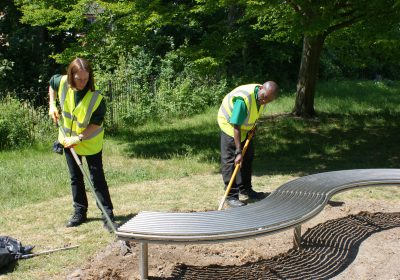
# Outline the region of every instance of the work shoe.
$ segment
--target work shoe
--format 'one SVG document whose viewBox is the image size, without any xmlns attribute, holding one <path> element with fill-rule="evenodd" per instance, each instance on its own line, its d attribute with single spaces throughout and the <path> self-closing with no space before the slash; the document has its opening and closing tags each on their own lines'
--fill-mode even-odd
<svg viewBox="0 0 400 280">
<path fill-rule="evenodd" d="M 244 203 L 237 198 L 235 197 L 228 197 L 226 201 L 229 206 L 234 208 L 235 207 L 240 207 L 245 205 L 245 203 Z"/>
<path fill-rule="evenodd" d="M 263 192 L 257 192 L 255 191 L 251 188 L 243 190 L 240 191 L 240 195 L 244 196 L 246 200 L 247 199 L 254 200 L 258 200 L 262 199 L 266 197 L 266 194 Z"/>
<path fill-rule="evenodd" d="M 86 222 L 87 218 L 86 213 L 74 213 L 73 215 L 66 225 L 66 227 L 74 227 L 78 226 L 83 223 Z"/>
</svg>

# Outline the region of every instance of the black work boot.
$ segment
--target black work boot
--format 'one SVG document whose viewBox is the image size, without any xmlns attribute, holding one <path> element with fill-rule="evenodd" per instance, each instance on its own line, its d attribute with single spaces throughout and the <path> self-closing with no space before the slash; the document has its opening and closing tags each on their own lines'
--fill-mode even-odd
<svg viewBox="0 0 400 280">
<path fill-rule="evenodd" d="M 228 197 L 226 201 L 227 201 L 227 204 L 231 207 L 240 207 L 245 205 L 245 203 L 244 203 L 237 198 L 238 197 Z"/>
<path fill-rule="evenodd" d="M 265 198 L 266 196 L 267 195 L 263 192 L 257 192 L 255 191 L 251 188 L 246 188 L 248 189 L 240 190 L 240 195 L 244 196 L 245 199 L 255 200 L 259 200 Z"/>
<path fill-rule="evenodd" d="M 86 213 L 82 213 L 76 212 L 78 213 L 74 213 L 73 215 L 66 225 L 66 227 L 74 227 L 78 226 L 83 223 L 86 222 L 87 218 Z"/>
</svg>

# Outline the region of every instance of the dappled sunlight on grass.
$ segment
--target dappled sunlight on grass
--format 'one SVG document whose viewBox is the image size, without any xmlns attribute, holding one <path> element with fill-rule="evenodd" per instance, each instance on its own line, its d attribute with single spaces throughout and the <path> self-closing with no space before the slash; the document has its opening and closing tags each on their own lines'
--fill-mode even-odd
<svg viewBox="0 0 400 280">
<path fill-rule="evenodd" d="M 364 114 L 366 115 L 374 113 L 390 113 L 388 114 L 400 113 L 399 105 L 400 83 L 391 81 L 384 82 L 364 81 L 360 81 L 356 82 L 352 81 L 342 81 L 337 83 L 327 82 L 318 84 L 315 102 L 316 111 L 340 114 Z"/>
<path fill-rule="evenodd" d="M 318 116 L 314 119 L 303 119 L 294 117 L 289 114 L 267 114 L 260 122 L 255 140 L 257 154 L 254 165 L 256 174 L 278 174 L 287 173 L 306 174 L 332 170 L 356 168 L 398 167 L 400 150 L 399 146 L 400 136 L 400 123 L 398 122 L 400 115 L 400 87 L 398 82 L 375 83 L 371 81 L 344 81 L 322 83 L 318 84 L 315 100 L 315 108 Z M 284 93 L 283 99 L 271 103 L 271 109 L 277 103 L 279 108 L 290 107 L 278 103 L 288 101 L 292 96 Z M 290 102 L 294 104 L 294 96 Z"/>
<path fill-rule="evenodd" d="M 323 171 L 356 168 L 398 167 L 398 162 L 393 155 L 400 155 L 400 149 L 398 144 L 400 140 L 398 116 L 383 115 L 379 118 L 369 118 L 358 116 L 353 116 L 349 118 L 334 114 L 334 125 L 332 121 L 332 114 L 320 114 L 318 120 L 309 121 L 295 118 L 286 117 L 281 119 L 266 121 L 260 126 L 255 140 L 257 155 L 255 162 L 255 172 L 259 174 L 265 174 L 301 172 L 305 174 L 314 173 Z"/>
</svg>

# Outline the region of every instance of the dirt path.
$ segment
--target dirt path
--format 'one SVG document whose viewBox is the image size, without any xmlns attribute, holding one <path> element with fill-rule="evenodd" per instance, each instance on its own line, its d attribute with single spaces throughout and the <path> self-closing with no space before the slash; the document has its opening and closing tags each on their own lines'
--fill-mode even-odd
<svg viewBox="0 0 400 280">
<path fill-rule="evenodd" d="M 352 279 L 400 279 L 400 267 L 398 263 L 400 256 L 400 203 L 377 200 L 368 201 L 350 201 L 335 207 L 329 205 L 318 215 L 302 227 L 304 250 L 298 251 L 292 250 L 292 231 L 287 231 L 268 236 L 252 239 L 219 244 L 195 245 L 149 245 L 149 271 L 150 279 L 302 279 L 333 279 L 337 280 Z M 139 279 L 138 266 L 138 251 L 135 243 L 131 243 L 132 252 L 125 255 L 121 254 L 121 242 L 114 242 L 76 270 L 69 274 L 68 279 Z M 366 209 L 369 214 L 358 214 Z"/>
</svg>

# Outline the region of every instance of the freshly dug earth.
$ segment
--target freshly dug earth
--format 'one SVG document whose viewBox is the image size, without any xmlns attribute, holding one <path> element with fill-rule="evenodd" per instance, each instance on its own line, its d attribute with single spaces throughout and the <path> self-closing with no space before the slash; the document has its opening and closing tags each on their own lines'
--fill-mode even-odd
<svg viewBox="0 0 400 280">
<path fill-rule="evenodd" d="M 291 230 L 267 236 L 233 242 L 199 245 L 149 245 L 149 271 L 150 279 L 315 279 L 400 279 L 400 206 L 398 202 L 379 200 L 353 201 L 331 203 L 318 215 L 302 226 L 303 245 L 301 250 L 292 250 L 293 231 Z M 115 241 L 80 267 L 69 273 L 67 279 L 139 279 L 138 262 L 138 245 L 133 242 L 129 243 L 131 251 L 127 251 L 122 241 Z"/>
</svg>

